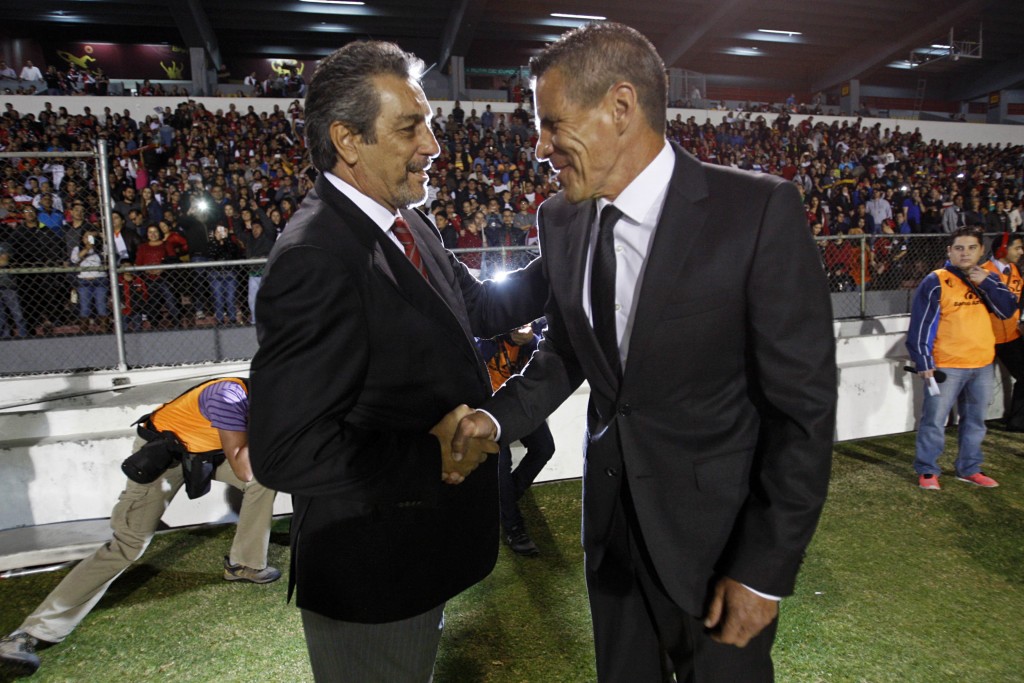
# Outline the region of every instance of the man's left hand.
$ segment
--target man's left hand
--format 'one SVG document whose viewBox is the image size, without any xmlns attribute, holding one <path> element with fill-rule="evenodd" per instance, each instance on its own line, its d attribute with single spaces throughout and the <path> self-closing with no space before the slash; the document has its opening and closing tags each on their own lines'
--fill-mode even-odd
<svg viewBox="0 0 1024 683">
<path fill-rule="evenodd" d="M 778 616 L 778 602 L 757 595 L 740 583 L 728 577 L 722 576 L 716 583 L 712 600 L 704 621 L 705 627 L 711 630 L 711 638 L 720 643 L 744 647 Z"/>
</svg>

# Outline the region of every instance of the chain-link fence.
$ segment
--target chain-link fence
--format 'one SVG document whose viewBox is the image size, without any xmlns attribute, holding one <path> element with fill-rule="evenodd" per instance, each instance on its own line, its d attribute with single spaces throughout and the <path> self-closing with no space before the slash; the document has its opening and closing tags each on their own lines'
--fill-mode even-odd
<svg viewBox="0 0 1024 683">
<path fill-rule="evenodd" d="M 166 236 L 150 232 L 132 212 L 112 212 L 104 144 L 94 153 L 0 153 L 0 178 L 4 184 L 0 211 L 0 376 L 187 364 L 250 359 L 256 350 L 254 305 L 265 259 L 210 260 L 199 256 L 167 257 Z M 916 284 L 945 260 L 946 235 L 883 235 L 816 238 L 831 291 L 834 318 L 859 318 L 908 313 Z M 537 255 L 536 247 L 507 246 L 455 251 L 460 259 L 483 278 L 492 278 L 525 265 Z"/>
<path fill-rule="evenodd" d="M 943 265 L 946 259 L 947 235 L 852 235 L 815 238 L 832 295 L 833 317 L 837 319 L 874 317 L 909 313 L 915 289 L 925 275 Z"/>
</svg>

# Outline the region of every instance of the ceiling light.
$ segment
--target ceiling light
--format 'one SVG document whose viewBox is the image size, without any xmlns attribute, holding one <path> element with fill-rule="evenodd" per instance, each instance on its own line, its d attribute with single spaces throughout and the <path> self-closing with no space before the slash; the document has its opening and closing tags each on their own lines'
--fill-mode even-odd
<svg viewBox="0 0 1024 683">
<path fill-rule="evenodd" d="M 786 35 L 791 37 L 794 36 L 799 36 L 803 33 L 796 31 L 777 30 L 769 29 L 758 29 L 759 32 L 765 33 Z"/>
<path fill-rule="evenodd" d="M 745 57 L 749 57 L 764 56 L 764 53 L 759 52 L 757 48 L 732 47 L 719 50 L 723 54 Z"/>
<path fill-rule="evenodd" d="M 608 18 L 604 16 L 563 13 L 551 13 L 550 16 L 558 18 L 563 18 L 585 20 L 589 20 L 602 21 Z"/>
<path fill-rule="evenodd" d="M 360 6 L 365 4 L 365 2 L 358 0 L 299 0 L 302 2 L 322 4 L 345 5 L 351 5 Z"/>
</svg>

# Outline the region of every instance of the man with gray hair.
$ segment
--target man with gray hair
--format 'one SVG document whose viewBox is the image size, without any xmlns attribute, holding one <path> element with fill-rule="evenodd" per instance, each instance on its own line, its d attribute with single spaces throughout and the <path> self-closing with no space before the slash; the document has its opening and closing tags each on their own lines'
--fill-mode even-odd
<svg viewBox="0 0 1024 683">
<path fill-rule="evenodd" d="M 422 62 L 389 42 L 354 42 L 336 51 L 318 64 L 305 102 L 307 145 L 320 176 L 272 250 L 256 301 L 259 348 L 252 363 L 252 463 L 258 479 L 293 496 L 291 587 L 296 589 L 314 676 L 321 681 L 429 681 L 442 631 L 444 602 L 488 575 L 496 561 L 498 534 L 496 460 L 466 479 L 489 445 L 476 441 L 462 463 L 453 462 L 448 448 L 457 418 L 469 408 L 444 415 L 461 404 L 482 402 L 491 393 L 488 376 L 474 345 L 474 336 L 490 337 L 538 317 L 547 289 L 537 267 L 516 273 L 500 285 L 478 282 L 442 244 L 438 232 L 414 206 L 425 201 L 428 166 L 440 150 L 430 128 L 431 110 L 419 83 Z"/>
<path fill-rule="evenodd" d="M 664 64 L 648 39 L 622 24 L 600 22 L 567 33 L 531 60 L 539 131 L 536 158 L 550 162 L 564 189 L 539 207 L 538 222 L 543 266 L 550 284 L 545 338 L 521 375 L 514 376 L 476 412 L 461 420 L 452 458 L 462 454 L 461 438 L 493 437 L 507 443 L 529 433 L 585 380 L 590 387 L 585 448 L 583 544 L 600 682 L 657 681 L 748 682 L 773 680 L 771 652 L 780 597 L 789 595 L 824 502 L 828 483 L 836 398 L 836 376 L 829 293 L 796 187 L 780 178 L 702 163 L 665 139 L 666 85 Z"/>
</svg>

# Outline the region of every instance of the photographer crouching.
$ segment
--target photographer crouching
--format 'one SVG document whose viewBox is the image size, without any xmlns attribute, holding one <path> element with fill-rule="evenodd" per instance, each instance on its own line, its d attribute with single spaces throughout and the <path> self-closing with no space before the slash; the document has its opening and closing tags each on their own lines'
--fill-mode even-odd
<svg viewBox="0 0 1024 683">
<path fill-rule="evenodd" d="M 278 580 L 281 571 L 266 564 L 275 492 L 254 481 L 248 455 L 248 424 L 249 402 L 247 381 L 239 378 L 221 378 L 199 384 L 139 420 L 135 451 L 121 466 L 129 479 L 111 514 L 112 539 L 78 564 L 15 631 L 0 640 L 0 665 L 23 674 L 33 674 L 40 664 L 36 646 L 62 642 L 90 612 L 116 578 L 143 554 L 158 527 L 160 518 L 182 485 L 192 499 L 208 492 L 212 478 L 231 485 L 244 493 L 234 540 L 229 555 L 224 558 L 224 579 L 264 584 Z"/>
</svg>

